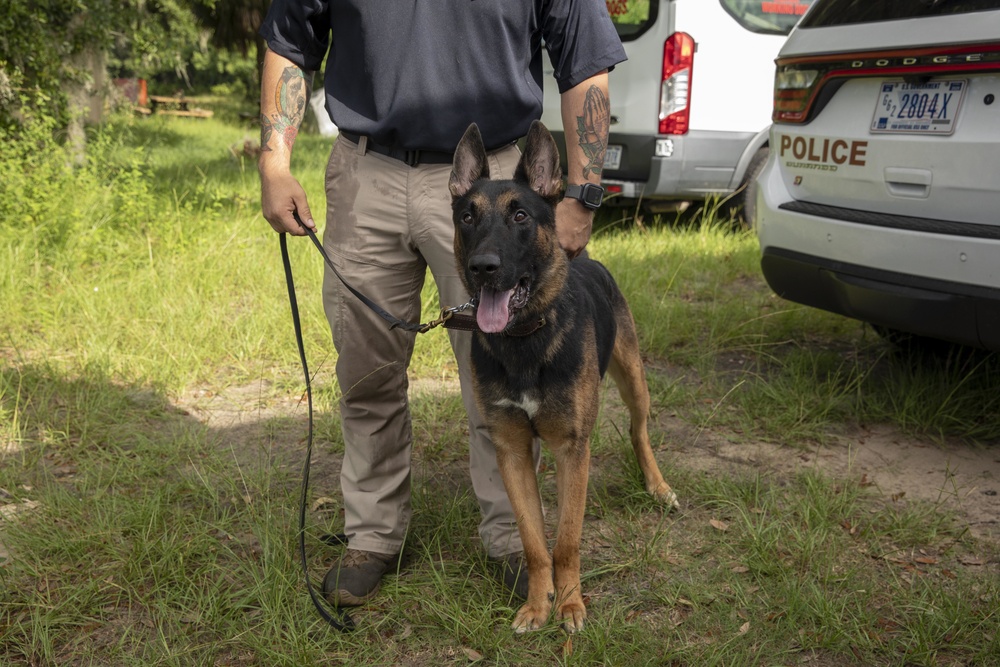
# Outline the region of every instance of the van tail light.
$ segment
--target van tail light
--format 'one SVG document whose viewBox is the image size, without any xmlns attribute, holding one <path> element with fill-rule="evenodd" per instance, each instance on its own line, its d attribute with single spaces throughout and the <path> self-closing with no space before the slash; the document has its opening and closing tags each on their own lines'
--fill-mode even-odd
<svg viewBox="0 0 1000 667">
<path fill-rule="evenodd" d="M 689 129 L 691 83 L 695 45 L 693 38 L 687 33 L 675 32 L 665 41 L 664 49 L 659 114 L 659 134 L 685 135 Z"/>
</svg>

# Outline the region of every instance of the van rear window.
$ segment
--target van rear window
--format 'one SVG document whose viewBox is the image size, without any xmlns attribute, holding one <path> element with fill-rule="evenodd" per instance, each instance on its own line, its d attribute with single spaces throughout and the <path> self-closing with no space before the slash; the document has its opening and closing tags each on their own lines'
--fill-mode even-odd
<svg viewBox="0 0 1000 667">
<path fill-rule="evenodd" d="M 747 30 L 758 33 L 787 35 L 796 24 L 812 3 L 812 0 L 720 0 L 721 4 L 728 13 Z"/>
<path fill-rule="evenodd" d="M 608 11 L 620 37 L 624 42 L 634 39 L 650 28 L 656 21 L 659 0 L 609 0 L 605 0 Z"/>
<path fill-rule="evenodd" d="M 802 22 L 802 27 L 822 27 L 855 24 L 976 12 L 998 9 L 998 0 L 910 0 L 904 3 L 897 0 L 817 0 L 817 6 Z"/>
<path fill-rule="evenodd" d="M 810 6 L 814 0 L 715 0 L 741 25 L 748 30 L 759 33 L 787 35 Z M 648 30 L 657 20 L 658 9 L 663 2 L 659 0 L 606 0 L 606 6 L 619 35 L 623 41 L 633 40 Z M 687 2 L 711 2 L 714 0 L 681 0 Z"/>
</svg>

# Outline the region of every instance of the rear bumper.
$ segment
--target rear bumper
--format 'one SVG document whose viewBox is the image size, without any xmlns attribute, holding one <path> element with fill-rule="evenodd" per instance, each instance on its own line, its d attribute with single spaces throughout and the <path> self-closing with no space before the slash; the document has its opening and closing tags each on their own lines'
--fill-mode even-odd
<svg viewBox="0 0 1000 667">
<path fill-rule="evenodd" d="M 669 157 L 652 157 L 650 163 L 650 175 L 643 193 L 648 197 L 668 197 L 701 199 L 714 194 L 730 194 L 735 171 L 747 146 L 754 137 L 752 133 L 703 131 L 693 131 L 686 135 L 674 138 L 675 152 Z M 612 173 L 607 178 L 614 178 Z"/>
<path fill-rule="evenodd" d="M 610 134 L 609 145 L 622 145 L 622 160 L 620 169 L 604 171 L 601 182 L 606 186 L 619 186 L 621 197 L 629 199 L 702 199 L 715 194 L 723 195 L 731 193 L 735 171 L 748 146 L 755 137 L 754 133 L 706 131 L 692 131 L 685 135 L 654 135 Z M 656 154 L 657 140 L 669 141 L 670 156 Z M 563 159 L 565 165 L 564 137 L 556 133 Z"/>
<path fill-rule="evenodd" d="M 867 212 L 798 202 L 785 187 L 772 158 L 758 182 L 757 229 L 762 252 L 761 267 L 768 285 L 782 298 L 892 329 L 994 350 L 1000 350 L 1000 227 Z"/>
<path fill-rule="evenodd" d="M 776 294 L 788 300 L 886 327 L 929 337 L 1000 351 L 1000 290 L 929 279 L 840 262 L 772 247 L 763 251 L 761 265 L 766 281 Z"/>
</svg>

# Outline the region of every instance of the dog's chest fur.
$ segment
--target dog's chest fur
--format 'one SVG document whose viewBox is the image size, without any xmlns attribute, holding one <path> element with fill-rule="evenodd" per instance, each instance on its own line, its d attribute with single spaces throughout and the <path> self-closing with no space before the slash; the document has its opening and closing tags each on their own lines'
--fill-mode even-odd
<svg viewBox="0 0 1000 667">
<path fill-rule="evenodd" d="M 474 371 L 483 409 L 517 410 L 530 421 L 547 411 L 563 409 L 570 404 L 583 376 L 588 375 L 596 382 L 604 374 L 615 338 L 616 325 L 613 317 L 598 318 L 599 313 L 612 314 L 614 298 L 604 277 L 608 273 L 599 263 L 586 259 L 572 261 L 566 285 L 545 311 L 546 325 L 527 336 L 515 336 L 475 334 L 472 355 Z M 536 313 L 524 313 L 524 318 L 537 317 Z"/>
<path fill-rule="evenodd" d="M 534 419 L 538 414 L 541 405 L 541 401 L 537 391 L 525 391 L 518 400 L 506 397 L 502 397 L 496 400 L 495 406 L 501 408 L 511 408 L 523 411 L 529 420 Z"/>
</svg>

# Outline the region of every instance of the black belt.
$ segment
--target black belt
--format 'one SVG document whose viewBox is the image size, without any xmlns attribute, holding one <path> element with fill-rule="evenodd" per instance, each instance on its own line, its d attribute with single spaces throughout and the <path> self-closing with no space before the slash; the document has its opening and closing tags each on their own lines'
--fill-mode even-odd
<svg viewBox="0 0 1000 667">
<path fill-rule="evenodd" d="M 368 138 L 366 150 L 398 160 L 411 167 L 421 164 L 453 164 L 454 153 L 450 152 L 423 150 L 408 150 L 384 145 L 375 142 Z M 340 135 L 357 144 L 361 142 L 361 135 L 341 130 Z"/>
</svg>

